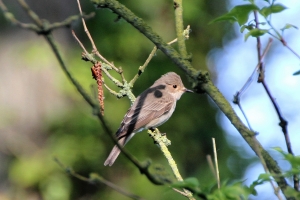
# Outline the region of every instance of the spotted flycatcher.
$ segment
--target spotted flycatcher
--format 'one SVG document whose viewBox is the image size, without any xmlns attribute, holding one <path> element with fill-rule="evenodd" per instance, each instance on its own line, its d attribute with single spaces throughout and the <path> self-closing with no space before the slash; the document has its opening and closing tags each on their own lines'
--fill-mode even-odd
<svg viewBox="0 0 300 200">
<path fill-rule="evenodd" d="M 130 108 L 127 112 L 119 128 L 116 133 L 116 136 L 120 145 L 123 146 L 138 132 L 142 131 L 144 129 L 153 129 L 161 125 L 168 120 L 171 116 L 175 109 L 177 100 L 179 100 L 182 94 L 186 92 L 194 92 L 185 88 L 179 75 L 173 72 L 169 72 L 157 80 L 155 81 L 153 85 L 138 96 Z M 116 144 L 103 165 L 113 165 L 120 152 L 120 150 Z"/>
</svg>

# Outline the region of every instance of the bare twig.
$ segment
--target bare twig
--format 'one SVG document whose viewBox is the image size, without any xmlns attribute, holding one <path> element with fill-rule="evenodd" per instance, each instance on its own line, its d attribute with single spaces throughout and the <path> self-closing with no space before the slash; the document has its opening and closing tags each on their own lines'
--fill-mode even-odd
<svg viewBox="0 0 300 200">
<path fill-rule="evenodd" d="M 273 40 L 271 39 L 273 38 L 269 38 L 268 44 L 267 45 L 263 53 L 260 57 L 260 59 L 254 70 L 246 82 L 243 86 L 234 96 L 234 98 L 233 103 L 237 104 L 239 107 L 243 115 L 246 120 L 247 123 L 250 130 L 253 130 L 247 117 L 240 103 L 240 99 L 241 97 L 245 92 L 248 88 L 252 82 L 254 78 L 255 75 L 261 66 L 261 63 L 264 58 L 269 50 L 270 47 Z M 260 77 L 265 76 L 261 73 Z M 261 45 L 258 46 L 258 48 L 261 49 Z"/>
<path fill-rule="evenodd" d="M 173 5 L 174 3 L 175 21 L 176 33 L 178 41 L 178 50 L 183 59 L 187 59 L 188 56 L 185 43 L 185 38 L 183 32 L 184 32 L 183 17 L 183 5 L 182 0 L 174 0 Z"/>
<path fill-rule="evenodd" d="M 291 144 L 288 132 L 288 123 L 283 116 L 278 105 L 270 91 L 264 78 L 264 70 L 262 62 L 261 65 L 259 69 L 262 76 L 260 76 L 258 82 L 261 82 L 268 96 L 271 101 L 276 112 L 280 122 L 279 125 L 281 128 L 284 135 L 287 148 L 288 152 L 292 155 L 294 155 Z M 279 39 L 282 43 L 285 46 L 295 55 L 300 59 L 300 57 L 293 49 L 288 46 L 286 42 L 282 36 L 275 28 L 270 21 L 266 19 L 268 24 L 270 25 L 275 32 Z M 294 185 L 294 189 L 299 192 L 299 179 L 298 175 L 294 174 L 293 177 Z M 260 28 L 259 27 L 257 12 L 256 11 L 254 12 L 255 16 L 256 28 Z M 258 59 L 261 60 L 260 50 L 258 47 Z M 258 45 L 261 43 L 259 37 L 257 37 L 257 41 Z"/>
<path fill-rule="evenodd" d="M 168 149 L 167 146 L 171 144 L 171 142 L 166 138 L 166 134 L 161 134 L 157 128 L 156 127 L 155 131 L 148 130 L 149 135 L 155 140 L 166 158 L 178 182 L 179 181 L 183 181 L 183 180 L 182 176 L 181 176 L 176 163 Z M 186 197 L 190 199 L 191 200 L 195 200 L 192 193 L 188 190 L 187 189 L 183 189 Z"/>
<path fill-rule="evenodd" d="M 97 174 L 94 173 L 89 175 L 91 176 L 88 178 L 77 173 L 72 169 L 68 167 L 65 166 L 59 159 L 55 157 L 54 160 L 66 173 L 78 179 L 86 182 L 92 184 L 102 183 L 125 196 L 130 198 L 133 199 L 140 200 L 144 200 L 144 199 L 134 194 L 130 193 L 126 191 L 120 187 L 109 181 L 105 179 L 101 176 Z"/>
<path fill-rule="evenodd" d="M 216 147 L 215 138 L 212 138 L 213 143 L 213 147 L 214 155 L 215 165 L 217 180 L 218 187 L 220 190 L 220 179 L 219 174 L 218 161 Z"/>
<path fill-rule="evenodd" d="M 115 71 L 120 73 L 120 71 L 115 67 L 113 63 L 111 63 L 104 58 L 99 52 L 97 49 L 97 48 L 91 35 L 86 25 L 85 21 L 83 17 L 80 1 L 78 0 L 77 1 L 79 10 L 82 17 L 82 21 L 85 33 L 86 33 L 92 45 L 93 51 L 93 53 L 97 55 L 99 58 L 112 67 Z"/>
<path fill-rule="evenodd" d="M 26 0 L 18 0 L 18 1 L 22 8 L 26 11 L 28 15 L 36 24 L 38 26 L 41 28 L 43 28 L 43 23 L 41 19 L 39 17 L 28 5 L 25 1 Z"/>
<path fill-rule="evenodd" d="M 265 18 L 268 24 L 275 33 L 277 35 L 275 35 L 271 33 L 270 32 L 269 30 L 268 34 L 269 34 L 280 41 L 283 45 L 289 49 L 298 59 L 300 59 L 300 55 L 289 46 L 286 41 L 276 28 L 275 28 L 271 22 L 271 21 L 266 18 Z"/>
<path fill-rule="evenodd" d="M 136 81 L 144 71 L 146 67 L 147 67 L 149 63 L 156 53 L 157 51 L 157 47 L 155 46 L 151 52 L 143 65 L 139 67 L 138 72 L 129 83 L 130 87 L 134 87 L 133 86 Z M 183 34 L 186 39 L 190 38 L 189 37 L 189 34 L 191 30 L 190 31 L 190 26 L 189 24 L 185 30 L 184 30 Z M 170 45 L 178 41 L 178 39 L 176 38 L 166 44 Z"/>
<path fill-rule="evenodd" d="M 208 155 L 206 156 L 209 166 L 209 167 L 214 176 L 216 180 L 217 182 L 218 180 L 216 170 L 215 170 L 211 156 L 212 155 Z"/>
<path fill-rule="evenodd" d="M 265 80 L 265 74 L 264 66 L 262 62 L 261 45 L 260 37 L 256 37 L 257 43 L 257 54 L 259 65 L 259 73 L 258 82 L 261 82 L 264 86 Z M 269 173 L 269 169 L 267 167 L 266 162 L 260 152 L 259 152 L 258 156 L 263 166 L 265 172 L 268 173 Z M 269 181 L 273 189 L 275 194 L 278 198 L 278 199 L 282 199 L 278 189 L 277 189 L 272 180 Z M 257 30 L 259 27 L 259 22 L 258 20 L 257 11 L 254 11 L 254 18 Z M 253 137 L 254 141 L 257 141 L 257 139 L 254 135 Z M 258 148 L 258 142 L 256 142 L 255 148 Z M 270 95 L 269 97 L 271 97 Z"/>
</svg>

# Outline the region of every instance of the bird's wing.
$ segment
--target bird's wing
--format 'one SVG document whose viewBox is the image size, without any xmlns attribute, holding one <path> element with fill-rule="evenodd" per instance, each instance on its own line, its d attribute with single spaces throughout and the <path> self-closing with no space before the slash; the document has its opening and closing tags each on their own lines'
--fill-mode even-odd
<svg viewBox="0 0 300 200">
<path fill-rule="evenodd" d="M 143 101 L 143 98 L 138 97 L 134 103 L 125 116 L 117 133 L 117 138 L 121 138 L 134 131 L 138 130 L 146 125 L 153 120 L 158 118 L 164 114 L 171 110 L 172 107 L 176 100 L 169 94 L 167 94 L 159 98 L 150 100 L 146 97 Z"/>
</svg>

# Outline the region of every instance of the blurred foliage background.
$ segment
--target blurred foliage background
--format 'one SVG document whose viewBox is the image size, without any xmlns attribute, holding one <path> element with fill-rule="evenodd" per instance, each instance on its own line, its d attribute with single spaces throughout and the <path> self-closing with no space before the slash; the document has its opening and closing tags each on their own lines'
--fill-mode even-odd
<svg viewBox="0 0 300 200">
<path fill-rule="evenodd" d="M 122 154 L 111 168 L 102 166 L 114 144 L 102 129 L 101 125 L 93 115 L 91 109 L 66 78 L 52 52 L 43 37 L 29 31 L 13 26 L 0 13 L 0 58 L 1 62 L 0 73 L 0 119 L 0 199 L 48 199 L 52 200 L 77 199 L 129 199 L 103 184 L 92 185 L 67 175 L 61 167 L 53 160 L 55 156 L 65 165 L 70 167 L 80 174 L 88 177 L 90 173 L 94 172 L 128 191 L 147 199 L 185 199 L 165 186 L 156 186 L 149 182 Z M 160 127 L 161 132 L 166 132 L 173 145 L 169 147 L 183 177 L 197 177 L 202 187 L 216 187 L 216 182 L 206 160 L 208 154 L 212 155 L 212 137 L 216 138 L 221 180 L 233 180 L 241 178 L 245 168 L 252 160 L 241 158 L 237 152 L 226 143 L 223 131 L 219 128 L 216 115 L 218 109 L 205 95 L 185 94 L 178 103 L 175 112 L 169 121 Z M 86 22 L 101 54 L 118 66 L 122 66 L 126 80 L 130 80 L 137 72 L 139 66 L 143 64 L 154 45 L 140 33 L 123 20 L 116 21 L 117 15 L 105 9 L 96 10 L 89 0 L 81 1 L 84 13 L 96 12 L 96 16 Z M 208 25 L 209 21 L 225 12 L 227 1 L 212 0 L 206 1 L 184 1 L 184 16 L 185 26 L 190 24 L 192 31 L 190 38 L 186 43 L 188 50 L 193 56 L 193 66 L 206 70 L 206 55 L 211 49 L 222 46 L 223 35 L 231 30 L 228 24 L 216 25 Z M 83 30 L 82 24 L 79 19 L 70 29 L 64 28 L 54 31 L 54 36 L 70 71 L 86 90 L 97 100 L 95 91 L 96 85 L 91 75 L 90 64 L 81 60 L 81 49 L 70 33 L 72 28 L 84 44 L 91 50 L 90 44 Z M 175 37 L 173 1 L 141 0 L 137 1 L 120 1 L 148 23 L 166 41 L 172 41 Z M 71 15 L 79 14 L 76 1 L 44 0 L 37 1 L 27 0 L 28 4 L 39 16 L 52 22 L 61 21 Z M 180 74 L 186 87 L 191 88 L 184 74 L 159 51 L 132 89 L 136 96 L 163 74 L 170 71 Z M 141 161 L 151 159 L 153 168 L 158 166 L 170 173 L 166 160 L 145 131 L 133 137 L 126 147 L 131 153 Z M 105 90 L 105 116 L 112 130 L 117 130 L 120 123 L 130 104 L 128 98 L 118 99 Z M 21 22 L 31 22 L 16 0 L 2 0 L 8 8 Z M 211 70 L 211 74 L 214 78 L 218 75 Z M 110 84 L 115 90 L 119 89 Z"/>
</svg>

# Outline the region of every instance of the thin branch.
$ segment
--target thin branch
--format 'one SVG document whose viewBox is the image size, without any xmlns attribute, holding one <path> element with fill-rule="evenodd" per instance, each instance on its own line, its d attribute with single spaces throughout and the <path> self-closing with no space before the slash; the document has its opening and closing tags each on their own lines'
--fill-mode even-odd
<svg viewBox="0 0 300 200">
<path fill-rule="evenodd" d="M 139 67 L 138 72 L 129 83 L 129 86 L 132 87 L 133 87 L 133 86 L 136 81 L 141 75 L 144 71 L 146 67 L 147 67 L 149 63 L 156 53 L 157 51 L 157 47 L 155 46 L 151 52 L 143 65 Z M 187 39 L 189 38 L 190 31 L 191 33 L 190 25 L 188 25 L 186 29 L 183 32 L 183 34 L 186 40 Z M 176 38 L 166 44 L 170 45 L 178 41 L 178 39 Z"/>
<path fill-rule="evenodd" d="M 183 4 L 182 0 L 174 0 L 174 4 L 175 20 L 176 33 L 178 41 L 178 50 L 183 59 L 187 59 L 188 56 L 185 43 L 185 38 L 183 34 L 184 30 L 183 19 Z"/>
<path fill-rule="evenodd" d="M 97 61 L 93 56 L 93 55 L 88 53 L 88 52 L 80 40 L 79 40 L 74 31 L 72 31 L 72 34 L 83 50 L 85 52 L 82 55 L 82 57 L 85 61 L 89 61 L 93 63 L 94 64 L 98 63 L 97 62 Z M 103 67 L 102 70 L 111 81 L 116 85 L 121 88 L 125 87 L 124 86 L 122 83 L 112 76 L 110 74 L 107 70 L 107 66 L 105 69 L 105 64 L 103 63 L 101 63 Z"/>
<path fill-rule="evenodd" d="M 276 35 L 273 34 L 269 32 L 268 33 L 273 36 L 273 37 L 277 39 L 286 47 L 299 59 L 300 59 L 300 55 L 289 46 L 281 34 L 277 30 L 273 25 L 270 20 L 269 21 L 266 17 L 265 19 L 270 27 L 271 27 L 274 32 L 275 30 Z"/>
<path fill-rule="evenodd" d="M 136 81 L 144 71 L 145 69 L 148 65 L 148 64 L 156 53 L 157 51 L 157 47 L 155 46 L 151 52 L 143 65 L 139 67 L 138 72 L 129 83 L 130 87 L 134 87 L 133 86 Z"/>
<path fill-rule="evenodd" d="M 257 43 L 257 56 L 259 64 L 258 70 L 259 70 L 258 82 L 263 84 L 264 86 L 265 80 L 265 73 L 264 66 L 262 61 L 261 48 L 261 42 L 260 37 L 256 37 Z M 269 169 L 267 167 L 266 162 L 262 156 L 260 152 L 259 152 L 258 156 L 263 166 L 265 173 L 269 173 Z M 272 180 L 269 181 L 272 187 L 277 198 L 281 200 L 282 199 L 278 189 L 277 189 Z M 259 24 L 257 12 L 258 11 L 254 11 L 254 15 L 255 25 L 258 30 L 259 28 Z M 253 137 L 254 141 L 257 141 L 257 139 L 254 135 Z M 258 145 L 256 145 L 255 148 L 258 148 Z"/>
<path fill-rule="evenodd" d="M 160 148 L 167 160 L 178 182 L 179 181 L 183 181 L 183 180 L 182 176 L 181 176 L 176 163 L 168 149 L 167 146 L 168 146 L 172 143 L 167 139 L 166 134 L 164 134 L 160 133 L 158 129 L 156 127 L 155 131 L 148 130 L 148 134 L 153 138 L 156 143 Z M 192 193 L 189 191 L 185 189 L 184 188 L 184 192 L 186 195 L 190 200 L 195 200 Z"/>
<path fill-rule="evenodd" d="M 216 171 L 214 167 L 213 162 L 211 156 L 212 155 L 208 155 L 206 156 L 207 160 L 207 161 L 209 165 L 209 167 L 217 182 L 218 182 L 218 179 Z"/>
<path fill-rule="evenodd" d="M 43 23 L 41 19 L 39 17 L 28 5 L 25 1 L 26 0 L 18 0 L 18 1 L 21 6 L 27 13 L 30 18 L 35 22 L 38 27 L 43 28 Z"/>
<path fill-rule="evenodd" d="M 216 147 L 215 138 L 212 138 L 213 143 L 213 147 L 214 157 L 215 163 L 216 175 L 217 179 L 218 189 L 220 189 L 220 179 L 219 174 L 218 161 Z"/>
<path fill-rule="evenodd" d="M 240 103 L 240 99 L 241 97 L 245 92 L 248 88 L 252 82 L 254 78 L 254 77 L 259 69 L 261 65 L 262 60 L 263 60 L 270 48 L 272 41 L 274 41 L 270 37 L 267 45 L 263 53 L 260 57 L 260 59 L 258 63 L 254 69 L 254 70 L 246 82 L 243 86 L 234 96 L 234 98 L 233 103 L 237 104 L 243 115 L 246 120 L 247 123 L 250 130 L 254 131 L 251 126 L 249 121 Z M 260 50 L 261 46 L 262 45 L 258 45 L 260 46 L 257 46 Z M 260 77 L 265 76 L 261 73 Z"/>
<path fill-rule="evenodd" d="M 97 174 L 94 173 L 89 175 L 91 176 L 88 178 L 77 173 L 72 169 L 70 167 L 66 167 L 59 159 L 55 157 L 54 160 L 67 174 L 72 176 L 78 179 L 86 182 L 92 184 L 102 183 L 125 196 L 130 198 L 133 199 L 140 200 L 144 200 L 144 199 L 134 194 L 128 192 L 123 189 L 122 188 L 107 180 Z"/>
<path fill-rule="evenodd" d="M 164 42 L 160 36 L 152 30 L 150 26 L 149 26 L 140 18 L 133 13 L 121 3 L 115 0 L 99 0 L 95 1 L 91 0 L 98 8 L 108 8 L 121 17 L 147 37 L 150 41 L 154 43 L 155 46 L 163 52 L 169 57 L 170 57 L 173 62 L 178 65 L 181 69 L 185 71 L 188 76 L 194 79 L 197 79 L 200 73 L 195 69 L 192 67 L 190 62 L 186 59 L 182 59 L 182 58 L 178 52 L 171 46 Z M 199 89 L 201 92 L 201 88 L 200 84 L 195 86 L 195 89 Z"/>
<path fill-rule="evenodd" d="M 263 87 L 265 90 L 274 107 L 277 114 L 280 122 L 279 125 L 282 129 L 282 131 L 284 135 L 287 148 L 288 152 L 293 155 L 294 155 L 292 150 L 291 143 L 289 138 L 288 129 L 287 130 L 288 123 L 284 118 L 281 112 L 279 107 L 269 89 L 265 80 L 265 76 L 264 73 L 265 73 L 262 61 L 261 60 L 261 54 L 259 46 L 260 46 L 261 40 L 260 42 L 260 37 L 257 37 L 257 45 L 258 59 L 260 63 L 260 65 L 259 69 L 260 75 L 258 79 L 258 82 L 262 83 Z M 280 39 L 278 39 L 282 42 L 284 46 L 288 46 L 287 45 L 282 36 L 273 26 L 270 21 L 266 19 L 268 23 L 272 28 Z M 299 191 L 299 178 L 297 174 L 293 175 L 294 186 L 294 190 Z M 259 24 L 258 20 L 257 11 L 254 11 L 254 17 L 257 29 L 259 28 Z M 296 55 L 299 59 L 299 55 L 295 53 L 297 52 L 291 51 Z"/>
<path fill-rule="evenodd" d="M 157 51 L 157 47 L 155 46 L 151 52 L 143 65 L 139 67 L 138 72 L 129 83 L 130 87 L 134 87 L 133 86 L 136 81 L 144 71 L 146 67 L 147 67 L 149 63 L 155 55 Z M 168 43 L 166 44 L 170 45 L 178 41 L 176 37 L 175 39 L 171 41 Z M 188 37 L 188 34 L 185 36 Z M 189 25 L 188 28 L 189 30 Z"/>
<path fill-rule="evenodd" d="M 80 13 L 80 14 L 82 17 L 82 21 L 85 33 L 86 33 L 92 45 L 93 49 L 93 53 L 95 54 L 102 60 L 113 68 L 116 72 L 120 72 L 113 64 L 108 61 L 101 55 L 97 49 L 97 48 L 93 39 L 86 25 L 85 21 L 83 17 L 83 13 L 81 7 L 80 1 L 78 0 L 77 1 L 78 6 Z"/>
<path fill-rule="evenodd" d="M 284 46 L 285 46 L 297 57 L 299 58 L 297 59 L 300 59 L 300 55 L 290 47 L 284 39 L 283 36 L 280 40 Z"/>
<path fill-rule="evenodd" d="M 76 21 L 80 18 L 81 18 L 81 15 L 72 15 L 74 16 L 70 16 L 61 22 L 55 22 L 51 24 L 48 25 L 48 29 L 51 30 L 52 30 L 66 26 L 67 27 L 71 25 L 72 23 Z M 92 12 L 92 13 L 85 15 L 84 13 L 83 18 L 86 19 L 90 19 L 94 17 L 95 16 L 95 12 Z"/>
<path fill-rule="evenodd" d="M 273 41 L 272 38 L 269 38 L 269 40 L 265 49 L 264 50 L 263 54 L 261 56 L 259 61 L 254 69 L 252 73 L 244 85 L 237 93 L 234 98 L 235 99 L 237 100 L 234 100 L 234 103 L 238 104 L 240 96 L 245 92 L 252 82 L 253 80 L 254 75 L 255 75 L 258 70 L 260 66 L 260 64 L 265 57 L 268 52 Z"/>
</svg>

